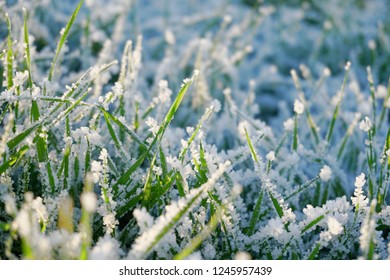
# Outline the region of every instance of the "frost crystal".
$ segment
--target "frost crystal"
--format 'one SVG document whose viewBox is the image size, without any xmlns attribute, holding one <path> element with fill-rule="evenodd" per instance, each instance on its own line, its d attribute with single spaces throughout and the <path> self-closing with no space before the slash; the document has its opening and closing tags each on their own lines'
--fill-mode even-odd
<svg viewBox="0 0 390 280">
<path fill-rule="evenodd" d="M 360 175 L 356 177 L 355 186 L 354 196 L 350 198 L 354 206 L 358 208 L 363 208 L 367 206 L 368 202 L 368 198 L 365 197 L 363 193 L 363 187 L 366 182 L 364 173 L 361 173 Z"/>
<path fill-rule="evenodd" d="M 372 125 L 370 119 L 366 116 L 359 124 L 359 128 L 364 131 L 367 132 L 371 129 Z"/>
<path fill-rule="evenodd" d="M 274 151 L 271 151 L 266 155 L 266 159 L 270 161 L 274 161 L 276 159 L 275 154 L 275 152 Z"/>
<path fill-rule="evenodd" d="M 90 259 L 95 260 L 115 260 L 119 259 L 121 250 L 120 251 L 120 246 L 117 240 L 112 238 L 111 237 L 106 235 L 107 236 L 101 237 L 100 237 L 98 241 L 95 246 L 96 247 L 93 247 L 90 253 Z"/>
<path fill-rule="evenodd" d="M 101 175 L 101 170 L 102 172 L 103 168 L 100 162 L 98 161 L 92 161 L 91 165 L 91 169 L 93 181 L 94 183 L 98 183 L 99 179 Z"/>
<path fill-rule="evenodd" d="M 195 202 L 206 194 L 208 190 L 214 186 L 216 182 L 231 164 L 230 162 L 226 162 L 220 166 L 220 167 L 205 184 L 198 188 L 192 190 L 184 197 L 165 207 L 165 214 L 160 216 L 152 226 L 140 236 L 135 241 L 129 255 L 129 259 L 138 259 L 144 257 L 150 250 L 156 246 L 155 240 L 158 239 L 160 234 L 166 232 L 171 227 L 172 223 L 177 216 L 184 212 L 190 211 L 194 206 Z M 140 211 L 136 215 L 142 215 Z"/>
<path fill-rule="evenodd" d="M 290 118 L 286 120 L 283 124 L 285 130 L 288 131 L 293 131 L 294 127 L 294 120 L 291 118 Z"/>
<path fill-rule="evenodd" d="M 48 219 L 48 217 L 46 209 L 44 205 L 43 206 L 43 201 L 41 197 L 37 197 L 36 199 L 32 201 L 31 206 L 36 212 L 38 216 L 39 222 L 44 223 L 46 223 Z"/>
<path fill-rule="evenodd" d="M 373 40 L 369 40 L 367 46 L 368 44 L 369 49 L 374 50 L 376 49 L 376 42 Z"/>
<path fill-rule="evenodd" d="M 332 176 L 332 171 L 329 166 L 325 165 L 324 166 L 320 171 L 319 175 L 320 179 L 324 182 L 326 182 L 330 180 Z"/>
<path fill-rule="evenodd" d="M 238 252 L 235 256 L 235 260 L 250 260 L 252 259 L 251 255 L 247 252 Z"/>
<path fill-rule="evenodd" d="M 163 103 L 164 103 L 170 100 L 170 95 L 171 97 L 172 92 L 168 87 L 168 82 L 165 80 L 161 80 L 159 83 L 159 94 L 158 99 Z"/>
<path fill-rule="evenodd" d="M 2 197 L 2 199 L 5 205 L 5 209 L 8 214 L 11 215 L 15 215 L 17 213 L 17 209 L 15 201 L 15 198 L 8 194 Z"/>
<path fill-rule="evenodd" d="M 376 205 L 376 201 L 374 198 L 371 203 L 371 209 L 367 209 L 366 217 L 363 222 L 360 231 L 360 235 L 359 239 L 360 245 L 360 249 L 366 257 L 369 253 L 371 246 L 372 243 L 376 243 L 377 241 L 375 237 L 375 232 L 376 224 L 375 219 L 377 214 L 373 213 Z"/>
<path fill-rule="evenodd" d="M 329 77 L 331 75 L 331 71 L 327 66 L 325 69 L 324 67 L 323 74 L 325 77 Z"/>
<path fill-rule="evenodd" d="M 303 113 L 304 111 L 304 107 L 303 103 L 300 102 L 300 101 L 296 99 L 294 102 L 294 112 L 298 114 L 299 115 Z"/>
<path fill-rule="evenodd" d="M 135 209 L 133 212 L 133 214 L 137 221 L 137 223 L 140 228 L 140 232 L 142 233 L 144 232 L 152 226 L 154 222 L 154 218 L 147 212 L 146 208 L 142 207 L 144 208 L 139 209 Z"/>
<path fill-rule="evenodd" d="M 155 136 L 158 132 L 159 128 L 157 121 L 154 118 L 150 117 L 148 117 L 145 122 L 149 127 L 149 131 L 151 131 Z"/>
<path fill-rule="evenodd" d="M 80 198 L 82 205 L 87 212 L 92 213 L 96 210 L 97 204 L 97 198 L 96 194 L 91 192 L 86 192 L 88 193 L 83 193 Z"/>
<path fill-rule="evenodd" d="M 176 41 L 174 33 L 173 34 L 172 30 L 167 29 L 164 34 L 164 37 L 167 43 L 171 45 L 174 45 Z"/>
<path fill-rule="evenodd" d="M 376 96 L 378 99 L 382 99 L 386 98 L 388 90 L 387 89 L 384 85 L 378 85 L 377 90 Z"/>
<path fill-rule="evenodd" d="M 214 99 L 211 104 L 212 108 L 213 108 L 214 112 L 218 113 L 221 109 L 221 103 L 218 101 L 220 100 Z"/>
<path fill-rule="evenodd" d="M 103 217 L 103 224 L 104 224 L 106 228 L 106 232 L 109 234 L 113 233 L 114 230 L 119 223 L 116 219 L 113 213 L 109 213 Z"/>
<path fill-rule="evenodd" d="M 332 235 L 336 235 L 340 234 L 343 230 L 343 227 L 338 220 L 333 217 L 329 217 L 327 221 L 327 223 L 329 231 Z"/>
<path fill-rule="evenodd" d="M 345 70 L 348 71 L 349 70 L 351 66 L 351 62 L 349 61 L 348 60 L 345 66 Z"/>
</svg>

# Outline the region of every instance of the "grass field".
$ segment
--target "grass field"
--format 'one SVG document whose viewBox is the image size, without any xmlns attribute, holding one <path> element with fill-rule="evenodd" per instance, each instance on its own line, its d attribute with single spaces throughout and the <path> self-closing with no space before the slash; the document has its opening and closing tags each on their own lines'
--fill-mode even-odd
<svg viewBox="0 0 390 280">
<path fill-rule="evenodd" d="M 76 1 L 15 0 L 0 2 L 0 194 L 0 259 L 358 259 L 390 259 L 390 209 L 388 192 L 390 177 L 390 23 L 388 1 L 333 0 L 329 1 L 181 0 L 152 1 L 148 0 Z"/>
</svg>

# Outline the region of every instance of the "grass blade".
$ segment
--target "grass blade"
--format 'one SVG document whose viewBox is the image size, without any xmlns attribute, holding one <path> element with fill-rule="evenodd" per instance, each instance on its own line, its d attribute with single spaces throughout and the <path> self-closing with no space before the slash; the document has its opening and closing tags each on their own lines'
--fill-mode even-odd
<svg viewBox="0 0 390 280">
<path fill-rule="evenodd" d="M 325 218 L 325 215 L 320 215 L 320 216 L 314 219 L 305 226 L 301 231 L 301 235 L 303 234 L 310 229 L 316 225 Z"/>
<path fill-rule="evenodd" d="M 345 67 L 345 73 L 342 86 L 340 92 L 340 97 L 335 108 L 332 119 L 329 126 L 326 138 L 326 140 L 329 144 L 330 142 L 336 121 L 338 117 L 339 110 L 344 96 L 345 88 L 347 82 L 350 66 L 350 62 L 347 62 L 346 66 Z"/>
<path fill-rule="evenodd" d="M 200 188 L 192 189 L 189 194 L 182 198 L 166 209 L 167 213 L 161 216 L 151 228 L 136 239 L 129 256 L 132 258 L 141 259 L 145 259 L 152 250 L 162 239 L 179 221 L 182 218 L 186 215 L 207 192 L 223 174 L 228 166 L 231 164 L 227 162 L 222 164 L 209 180 L 203 185 Z"/>
<path fill-rule="evenodd" d="M 15 153 L 15 154 L 11 156 L 9 160 L 4 162 L 0 167 L 0 174 L 2 174 L 8 170 L 8 168 L 13 166 L 19 162 L 19 161 L 27 151 L 28 150 L 28 146 L 26 145 L 22 147 Z"/>
<path fill-rule="evenodd" d="M 120 184 L 126 184 L 129 180 L 132 173 L 142 164 L 149 153 L 154 146 L 157 142 L 161 141 L 162 138 L 168 126 L 172 120 L 186 93 L 188 89 L 192 83 L 196 75 L 193 76 L 193 77 L 185 82 L 174 101 L 165 117 L 159 129 L 147 150 L 139 157 L 135 163 L 126 170 L 118 180 L 114 186 L 116 187 Z"/>
<path fill-rule="evenodd" d="M 249 236 L 253 235 L 257 222 L 258 224 L 260 214 L 262 199 L 263 201 L 264 192 L 265 191 L 261 190 L 258 198 L 255 205 L 250 222 L 249 228 L 248 228 L 247 232 L 248 236 Z"/>
<path fill-rule="evenodd" d="M 7 64 L 6 69 L 7 84 L 7 88 L 10 89 L 13 87 L 13 74 L 14 68 L 13 54 L 13 50 L 12 45 L 13 45 L 12 41 L 11 22 L 9 17 L 7 13 L 6 15 L 6 19 L 8 31 L 7 43 L 8 45 L 6 59 Z"/>
<path fill-rule="evenodd" d="M 143 151 L 147 151 L 149 149 L 148 148 L 144 142 L 139 138 L 139 136 L 126 125 L 123 123 L 116 117 L 107 111 L 107 110 L 100 106 L 98 106 L 98 109 L 103 112 L 106 122 L 110 119 L 128 134 L 129 134 L 130 137 L 138 143 Z M 117 140 L 119 144 L 119 140 L 117 138 Z"/>
<path fill-rule="evenodd" d="M 48 82 L 52 81 L 53 76 L 58 59 L 61 51 L 65 43 L 71 28 L 83 3 L 84 1 L 85 0 L 80 0 L 79 4 L 78 5 L 71 16 L 66 26 L 61 32 L 61 36 L 56 48 L 55 54 L 52 62 L 51 65 L 48 76 Z"/>
</svg>

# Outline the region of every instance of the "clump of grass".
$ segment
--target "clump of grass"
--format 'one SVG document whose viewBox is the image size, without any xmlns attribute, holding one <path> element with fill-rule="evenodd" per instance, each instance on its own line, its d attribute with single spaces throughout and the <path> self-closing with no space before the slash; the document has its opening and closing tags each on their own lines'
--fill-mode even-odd
<svg viewBox="0 0 390 280">
<path fill-rule="evenodd" d="M 38 50 L 29 22 L 40 9 L 5 16 L 7 31 L 1 56 L 4 81 L 0 96 L 1 115 L 0 162 L 0 257 L 11 259 L 183 259 L 187 258 L 232 259 L 242 251 L 257 259 L 388 259 L 389 199 L 387 193 L 390 180 L 390 131 L 388 127 L 390 88 L 385 91 L 374 82 L 374 72 L 369 67 L 367 92 L 360 91 L 352 65 L 347 61 L 344 73 L 331 76 L 328 68 L 317 79 L 304 64 L 300 66 L 302 77 L 294 69 L 287 87 L 295 102 L 280 103 L 280 109 L 272 121 L 266 123 L 259 118 L 264 110 L 255 104 L 256 81 L 249 82 L 249 95 L 241 90 L 241 65 L 252 49 L 245 43 L 256 40 L 255 32 L 275 9 L 250 11 L 251 20 L 235 23 L 228 17 L 209 22 L 217 34 L 213 40 L 192 38 L 191 43 L 174 57 L 175 35 L 168 29 L 162 44 L 165 53 L 157 52 L 151 55 L 146 41 L 146 56 L 142 56 L 142 37 L 138 35 L 136 43 L 123 36 L 129 6 L 107 11 L 107 19 L 80 1 L 61 32 L 53 52 Z M 77 39 L 81 41 L 84 57 L 77 59 L 77 53 L 66 52 L 74 47 Z M 236 42 L 237 28 L 247 28 L 254 32 Z M 12 19 L 22 22 L 21 44 L 14 41 L 18 34 Z M 84 27 L 78 17 L 86 14 L 89 19 Z M 278 72 L 285 85 L 290 77 Z M 342 88 L 336 95 L 326 88 Z M 162 58 L 160 66 L 156 68 L 155 57 Z M 114 249 L 110 253 L 103 249 L 104 245 Z M 260 79 L 259 92 L 266 81 Z M 105 37 L 112 31 L 115 37 Z M 279 71 L 272 67 L 270 74 Z"/>
</svg>

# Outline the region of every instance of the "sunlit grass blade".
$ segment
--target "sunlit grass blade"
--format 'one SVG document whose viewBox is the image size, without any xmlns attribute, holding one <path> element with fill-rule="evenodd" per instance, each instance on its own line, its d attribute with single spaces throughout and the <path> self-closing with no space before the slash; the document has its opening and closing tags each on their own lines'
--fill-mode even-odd
<svg viewBox="0 0 390 280">
<path fill-rule="evenodd" d="M 247 142 L 248 145 L 252 156 L 253 161 L 254 159 L 255 164 L 259 166 L 260 164 L 258 157 L 253 146 L 252 142 L 250 138 L 247 130 L 245 128 L 245 135 Z"/>
<path fill-rule="evenodd" d="M 9 160 L 4 162 L 0 167 L 0 174 L 2 174 L 5 172 L 11 167 L 18 163 L 23 156 L 27 151 L 28 150 L 28 146 L 26 145 L 22 147 L 19 150 L 9 158 Z"/>
</svg>

